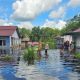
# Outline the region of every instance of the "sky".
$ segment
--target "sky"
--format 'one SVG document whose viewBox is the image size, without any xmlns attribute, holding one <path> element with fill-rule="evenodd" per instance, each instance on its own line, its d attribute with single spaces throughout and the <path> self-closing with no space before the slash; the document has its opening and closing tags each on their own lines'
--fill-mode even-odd
<svg viewBox="0 0 80 80">
<path fill-rule="evenodd" d="M 35 26 L 46 27 L 56 28 L 60 29 L 66 26 L 65 25 L 67 22 L 66 21 L 74 17 L 75 15 L 80 14 L 80 0 L 0 0 L 0 26 L 11 25 L 18 26 L 22 28 L 23 27 L 28 28 L 26 29 L 31 29 Z"/>
</svg>

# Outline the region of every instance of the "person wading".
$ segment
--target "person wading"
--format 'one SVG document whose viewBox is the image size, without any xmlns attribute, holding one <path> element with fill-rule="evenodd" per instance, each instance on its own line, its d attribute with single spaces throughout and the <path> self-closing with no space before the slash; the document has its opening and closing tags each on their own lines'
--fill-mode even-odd
<svg viewBox="0 0 80 80">
<path fill-rule="evenodd" d="M 45 57 L 48 57 L 48 53 L 49 45 L 47 43 L 45 46 Z"/>
<path fill-rule="evenodd" d="M 40 59 L 42 55 L 41 54 L 42 44 L 43 43 L 39 42 L 38 47 L 38 55 L 39 59 Z"/>
</svg>

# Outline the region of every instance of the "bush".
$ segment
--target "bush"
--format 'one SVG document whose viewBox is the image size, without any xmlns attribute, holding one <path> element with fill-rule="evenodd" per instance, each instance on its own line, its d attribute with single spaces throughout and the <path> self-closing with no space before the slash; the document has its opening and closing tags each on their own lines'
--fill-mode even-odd
<svg viewBox="0 0 80 80">
<path fill-rule="evenodd" d="M 75 53 L 74 56 L 75 58 L 80 59 L 80 53 Z"/>
<path fill-rule="evenodd" d="M 49 49 L 55 49 L 56 47 L 56 43 L 52 42 L 43 42 L 42 45 L 43 50 L 44 49 L 46 44 L 50 45 L 49 46 Z"/>
<path fill-rule="evenodd" d="M 12 56 L 8 55 L 4 55 L 6 56 L 0 58 L 1 61 L 8 61 L 6 62 L 11 61 L 13 60 Z"/>
<path fill-rule="evenodd" d="M 24 61 L 28 61 L 28 64 L 33 64 L 35 59 L 35 55 L 34 50 L 32 47 L 27 49 L 24 51 L 23 57 Z"/>
</svg>

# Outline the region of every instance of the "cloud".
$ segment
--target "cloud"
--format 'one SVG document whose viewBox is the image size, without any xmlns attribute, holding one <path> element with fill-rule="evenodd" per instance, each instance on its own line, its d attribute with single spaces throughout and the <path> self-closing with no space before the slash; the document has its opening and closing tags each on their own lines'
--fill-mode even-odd
<svg viewBox="0 0 80 80">
<path fill-rule="evenodd" d="M 64 16 L 66 8 L 64 7 L 60 7 L 58 10 L 54 11 L 51 12 L 49 16 L 49 18 L 53 19 L 54 18 L 62 18 Z"/>
<path fill-rule="evenodd" d="M 58 22 L 47 20 L 45 22 L 41 27 L 46 27 L 55 28 L 62 29 L 64 26 L 65 28 L 66 22 L 62 20 L 60 20 Z"/>
<path fill-rule="evenodd" d="M 0 26 L 8 26 L 13 25 L 13 23 L 6 20 L 0 19 Z"/>
<path fill-rule="evenodd" d="M 29 22 L 23 22 L 17 23 L 16 26 L 20 27 L 18 28 L 23 28 L 30 29 L 30 31 L 33 27 L 34 26 L 30 23 L 32 22 L 27 21 Z M 14 23 L 7 20 L 0 19 L 0 26 L 8 26 L 15 25 Z"/>
<path fill-rule="evenodd" d="M 62 20 L 58 20 L 60 21 L 57 23 L 56 22 L 56 27 L 60 29 L 62 29 L 64 26 L 65 28 L 66 22 Z"/>
<path fill-rule="evenodd" d="M 68 4 L 68 6 L 77 7 L 75 6 L 80 6 L 80 0 L 70 0 Z"/>
<path fill-rule="evenodd" d="M 17 0 L 17 1 L 13 3 L 13 7 L 14 11 L 12 15 L 11 16 L 13 19 L 23 21 L 28 20 L 32 20 L 38 15 L 43 12 L 51 9 L 55 6 L 59 4 L 62 0 L 33 0 L 35 1 L 31 0 Z"/>
<path fill-rule="evenodd" d="M 22 22 L 19 24 L 18 25 L 19 28 L 23 28 L 30 29 L 30 31 L 33 27 L 34 26 L 30 23 L 32 22 Z"/>
</svg>

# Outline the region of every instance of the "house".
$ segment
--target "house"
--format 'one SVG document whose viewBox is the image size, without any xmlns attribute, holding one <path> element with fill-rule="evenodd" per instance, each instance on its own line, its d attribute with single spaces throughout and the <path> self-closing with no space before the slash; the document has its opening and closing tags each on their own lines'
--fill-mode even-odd
<svg viewBox="0 0 80 80">
<path fill-rule="evenodd" d="M 74 47 L 76 52 L 80 52 L 80 28 L 77 29 L 71 32 L 65 34 L 70 35 L 72 35 L 72 40 L 74 43 Z"/>
<path fill-rule="evenodd" d="M 54 39 L 56 40 L 56 47 L 59 48 L 63 45 L 64 41 L 64 38 L 60 36 L 58 36 Z"/>
<path fill-rule="evenodd" d="M 0 54 L 5 54 L 3 53 L 8 54 L 10 54 L 8 53 L 12 54 L 16 51 L 17 54 L 17 50 L 20 49 L 20 45 L 21 43 L 18 29 L 16 26 L 0 26 Z"/>
<path fill-rule="evenodd" d="M 22 38 L 21 41 L 21 46 L 23 50 L 25 48 L 28 47 L 28 42 L 30 41 L 29 37 L 25 37 L 27 38 Z"/>
<path fill-rule="evenodd" d="M 72 35 L 64 35 L 63 38 L 64 38 L 64 42 L 69 41 L 70 45 L 72 41 Z"/>
<path fill-rule="evenodd" d="M 72 41 L 72 35 L 67 34 L 63 36 L 58 36 L 55 38 L 56 42 L 56 47 L 59 48 L 65 43 L 63 42 L 69 41 L 70 45 Z"/>
</svg>

